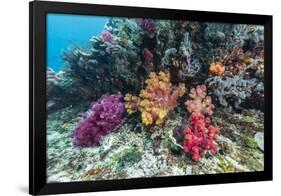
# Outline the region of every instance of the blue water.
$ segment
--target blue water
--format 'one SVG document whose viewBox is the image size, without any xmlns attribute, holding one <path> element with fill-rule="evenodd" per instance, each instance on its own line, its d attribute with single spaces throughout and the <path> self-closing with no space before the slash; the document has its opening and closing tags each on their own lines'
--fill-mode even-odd
<svg viewBox="0 0 281 196">
<path fill-rule="evenodd" d="M 75 46 L 81 46 L 85 47 L 90 46 L 89 39 L 93 36 L 100 34 L 103 29 L 105 24 L 109 17 L 93 16 L 76 15 L 64 14 L 58 14 L 48 13 L 47 16 L 47 66 L 52 67 L 55 71 L 59 71 L 63 67 L 64 63 L 61 57 L 63 51 L 67 50 L 68 47 Z"/>
</svg>

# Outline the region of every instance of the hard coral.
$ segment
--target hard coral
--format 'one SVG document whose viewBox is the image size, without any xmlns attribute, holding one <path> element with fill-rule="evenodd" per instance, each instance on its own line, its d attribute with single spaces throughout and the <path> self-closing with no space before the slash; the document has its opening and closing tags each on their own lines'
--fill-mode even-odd
<svg viewBox="0 0 281 196">
<path fill-rule="evenodd" d="M 141 91 L 139 96 L 140 100 L 139 104 L 138 109 L 141 113 L 142 122 L 146 125 L 150 125 L 154 123 L 158 125 L 164 122 L 165 118 L 170 110 L 171 110 L 175 107 L 177 103 L 177 99 L 182 96 L 185 92 L 185 85 L 181 84 L 174 90 L 170 81 L 170 73 L 159 72 L 158 76 L 155 72 L 151 72 L 149 77 L 146 81 L 147 87 Z M 126 106 L 127 104 L 127 110 L 130 114 L 131 110 L 130 101 L 130 96 L 128 96 Z"/>
<path fill-rule="evenodd" d="M 187 100 L 185 103 L 186 107 L 187 105 L 187 110 L 191 113 L 193 113 L 205 115 L 212 115 L 214 107 L 213 103 L 212 105 L 212 100 L 210 96 L 207 96 L 206 89 L 207 91 L 206 85 L 199 85 L 195 88 L 192 88 L 189 95 L 192 99 L 193 100 Z"/>
<path fill-rule="evenodd" d="M 122 96 L 119 92 L 119 94 L 109 95 L 103 95 L 98 101 L 93 103 L 90 109 L 80 121 L 73 132 L 72 136 L 74 145 L 79 146 L 93 146 L 99 143 L 103 136 L 112 132 L 116 130 L 118 126 L 124 122 L 124 118 L 123 115 L 125 111 L 125 107 L 122 100 Z"/>
<path fill-rule="evenodd" d="M 220 76 L 224 73 L 224 69 L 225 70 L 223 65 L 221 64 L 223 63 L 218 62 L 214 62 L 210 64 L 209 71 L 211 76 Z"/>
<path fill-rule="evenodd" d="M 210 120 L 205 118 L 202 114 L 198 114 L 194 113 L 189 117 L 189 127 L 184 130 L 184 151 L 190 153 L 194 161 L 199 161 L 201 157 L 205 154 L 206 151 L 211 151 L 214 155 L 217 151 L 217 144 L 213 141 L 216 141 L 218 138 L 219 129 L 212 126 L 210 126 Z"/>
</svg>

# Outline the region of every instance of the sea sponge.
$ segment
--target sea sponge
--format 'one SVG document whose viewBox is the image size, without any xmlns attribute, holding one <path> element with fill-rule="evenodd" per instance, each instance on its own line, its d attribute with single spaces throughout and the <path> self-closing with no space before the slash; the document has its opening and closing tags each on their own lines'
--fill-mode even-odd
<svg viewBox="0 0 281 196">
<path fill-rule="evenodd" d="M 214 106 L 212 103 L 212 99 L 209 95 L 208 97 L 206 91 L 207 90 L 206 85 L 202 84 L 204 85 L 199 85 L 195 88 L 192 88 L 189 95 L 191 99 L 192 100 L 187 100 L 185 103 L 186 106 L 188 111 L 191 113 L 195 113 L 205 115 L 212 115 L 214 107 Z"/>
<path fill-rule="evenodd" d="M 76 146 L 93 146 L 99 144 L 99 143 L 103 136 L 112 132 L 116 130 L 125 120 L 124 118 L 125 106 L 123 102 L 123 97 L 120 93 L 112 95 L 103 95 L 98 101 L 93 103 L 90 109 L 84 116 L 80 121 L 74 130 L 72 134 L 73 140 L 73 144 Z"/>
<path fill-rule="evenodd" d="M 163 123 L 165 119 L 169 112 L 176 106 L 178 98 L 183 96 L 185 92 L 185 84 L 180 83 L 176 89 L 173 89 L 172 85 L 170 81 L 170 72 L 165 73 L 161 71 L 158 75 L 155 72 L 151 72 L 148 79 L 145 82 L 147 85 L 145 89 L 141 90 L 138 100 L 130 95 L 128 95 L 125 97 L 127 113 L 131 113 L 133 107 L 135 112 L 136 107 L 136 103 L 131 100 L 133 99 L 137 100 L 138 104 L 138 109 L 141 113 L 141 117 L 143 124 L 148 125 L 154 124 L 159 125 Z"/>
<path fill-rule="evenodd" d="M 209 71 L 211 76 L 220 76 L 224 73 L 225 69 L 222 63 L 218 62 L 214 62 L 210 64 Z"/>
</svg>

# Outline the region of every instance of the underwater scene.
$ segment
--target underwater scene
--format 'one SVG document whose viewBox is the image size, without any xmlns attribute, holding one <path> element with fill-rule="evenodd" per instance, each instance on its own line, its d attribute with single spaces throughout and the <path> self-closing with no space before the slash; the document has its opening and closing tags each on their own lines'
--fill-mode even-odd
<svg viewBox="0 0 281 196">
<path fill-rule="evenodd" d="M 47 183 L 64 182 L 110 180 L 119 179 L 172 176 L 264 171 L 264 27 L 259 25 L 237 24 L 139 18 L 110 17 L 55 14 L 48 13 L 47 18 L 47 65 L 46 69 L 47 91 Z"/>
</svg>

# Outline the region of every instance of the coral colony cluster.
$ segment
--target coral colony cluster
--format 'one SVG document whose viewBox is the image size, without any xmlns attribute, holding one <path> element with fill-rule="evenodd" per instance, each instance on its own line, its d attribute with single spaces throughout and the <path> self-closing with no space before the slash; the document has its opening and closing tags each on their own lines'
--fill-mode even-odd
<svg viewBox="0 0 281 196">
<path fill-rule="evenodd" d="M 77 47 L 68 50 L 62 55 L 66 66 L 58 73 L 48 67 L 47 78 L 48 100 L 47 107 L 49 115 L 48 126 L 49 139 L 48 168 L 51 178 L 59 181 L 105 179 L 150 176 L 179 175 L 263 170 L 263 133 L 264 82 L 263 26 L 233 24 L 145 19 L 110 18 L 99 35 L 91 37 L 91 50 Z M 68 153 L 64 158 L 56 157 L 54 152 L 60 150 Z M 68 141 L 63 145 L 58 141 L 58 133 Z M 68 175 L 55 173 L 60 171 L 63 164 Z M 78 157 L 84 157 L 83 161 Z"/>
<path fill-rule="evenodd" d="M 190 98 L 193 100 L 187 100 L 185 103 L 187 109 L 191 114 L 188 119 L 189 125 L 184 131 L 184 152 L 190 152 L 193 160 L 198 161 L 204 155 L 205 151 L 209 150 L 214 154 L 217 150 L 217 145 L 215 142 L 218 138 L 219 129 L 211 125 L 211 121 L 210 117 L 213 113 L 214 106 L 212 103 L 211 97 L 206 95 L 206 85 L 201 85 L 191 89 Z"/>
</svg>

